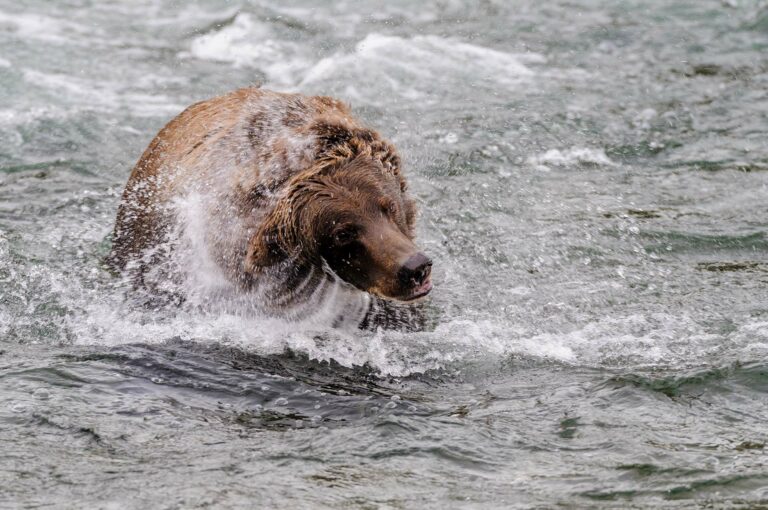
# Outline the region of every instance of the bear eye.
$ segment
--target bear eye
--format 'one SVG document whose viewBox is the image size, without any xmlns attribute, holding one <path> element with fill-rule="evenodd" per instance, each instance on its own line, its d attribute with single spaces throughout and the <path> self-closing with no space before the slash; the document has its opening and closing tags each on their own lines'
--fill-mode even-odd
<svg viewBox="0 0 768 510">
<path fill-rule="evenodd" d="M 381 209 L 383 214 L 390 217 L 394 217 L 395 216 L 397 212 L 397 208 L 394 202 L 386 202 L 381 205 Z"/>
<path fill-rule="evenodd" d="M 342 246 L 350 243 L 356 240 L 358 236 L 358 230 L 354 227 L 345 227 L 338 229 L 334 232 L 333 237 L 335 244 Z"/>
</svg>

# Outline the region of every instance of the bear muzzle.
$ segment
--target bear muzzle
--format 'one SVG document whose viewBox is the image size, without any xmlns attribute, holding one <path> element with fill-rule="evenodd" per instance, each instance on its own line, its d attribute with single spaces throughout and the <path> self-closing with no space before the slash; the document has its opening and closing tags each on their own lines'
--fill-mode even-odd
<svg viewBox="0 0 768 510">
<path fill-rule="evenodd" d="M 409 301 L 414 300 L 426 296 L 432 289 L 431 274 L 432 260 L 423 253 L 419 252 L 408 257 L 399 270 L 397 276 L 402 288 L 411 291 L 402 300 Z"/>
</svg>

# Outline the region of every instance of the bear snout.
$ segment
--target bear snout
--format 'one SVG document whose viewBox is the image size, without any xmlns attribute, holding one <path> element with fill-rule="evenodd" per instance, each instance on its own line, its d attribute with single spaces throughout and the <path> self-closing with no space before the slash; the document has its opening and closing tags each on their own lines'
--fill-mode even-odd
<svg viewBox="0 0 768 510">
<path fill-rule="evenodd" d="M 409 257 L 403 264 L 398 272 L 398 279 L 403 288 L 409 289 L 410 293 L 408 300 L 415 299 L 427 295 L 432 289 L 431 279 L 430 279 L 432 263 L 431 259 L 424 254 L 420 252 Z"/>
</svg>

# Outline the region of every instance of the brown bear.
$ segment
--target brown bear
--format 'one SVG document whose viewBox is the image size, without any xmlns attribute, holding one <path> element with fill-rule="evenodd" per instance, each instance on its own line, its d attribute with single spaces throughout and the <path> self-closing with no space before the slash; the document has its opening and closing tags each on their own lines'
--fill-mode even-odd
<svg viewBox="0 0 768 510">
<path fill-rule="evenodd" d="M 392 306 L 392 302 L 415 301 L 431 291 L 431 260 L 414 245 L 415 202 L 408 194 L 400 159 L 393 145 L 354 118 L 345 104 L 329 97 L 271 92 L 258 88 L 246 88 L 192 105 L 167 124 L 149 145 L 131 173 L 119 207 L 108 261 L 113 268 L 128 273 L 136 286 L 184 297 L 184 275 L 200 272 L 217 275 L 219 288 L 223 283 L 236 294 L 256 296 L 257 308 L 271 314 L 300 317 L 332 300 L 343 302 L 343 309 L 332 310 L 335 322 L 351 320 L 363 327 L 397 327 L 414 318 L 412 307 Z"/>
</svg>

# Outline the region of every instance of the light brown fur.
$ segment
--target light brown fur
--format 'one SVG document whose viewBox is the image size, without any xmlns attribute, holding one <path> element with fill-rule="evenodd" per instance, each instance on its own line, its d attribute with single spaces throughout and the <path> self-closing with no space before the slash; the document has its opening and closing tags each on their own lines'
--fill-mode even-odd
<svg viewBox="0 0 768 510">
<path fill-rule="evenodd" d="M 416 207 L 407 194 L 399 156 L 391 144 L 353 118 L 348 107 L 334 98 L 277 93 L 255 88 L 247 88 L 192 105 L 165 126 L 147 148 L 131 173 L 118 213 L 109 262 L 118 270 L 133 269 L 137 283 L 156 259 L 145 255 L 166 240 L 174 220 L 172 204 L 176 199 L 195 193 L 209 197 L 206 216 L 209 226 L 206 242 L 214 259 L 230 280 L 246 290 L 264 270 L 288 259 L 297 267 L 319 266 L 325 257 L 344 279 L 362 290 L 385 297 L 406 295 L 408 290 L 395 278 L 404 258 L 416 251 L 412 242 Z M 333 260 L 339 252 L 329 237 L 341 235 L 359 235 L 361 257 L 346 256 L 343 262 Z M 339 233 L 339 225 L 345 221 L 357 231 Z"/>
</svg>

